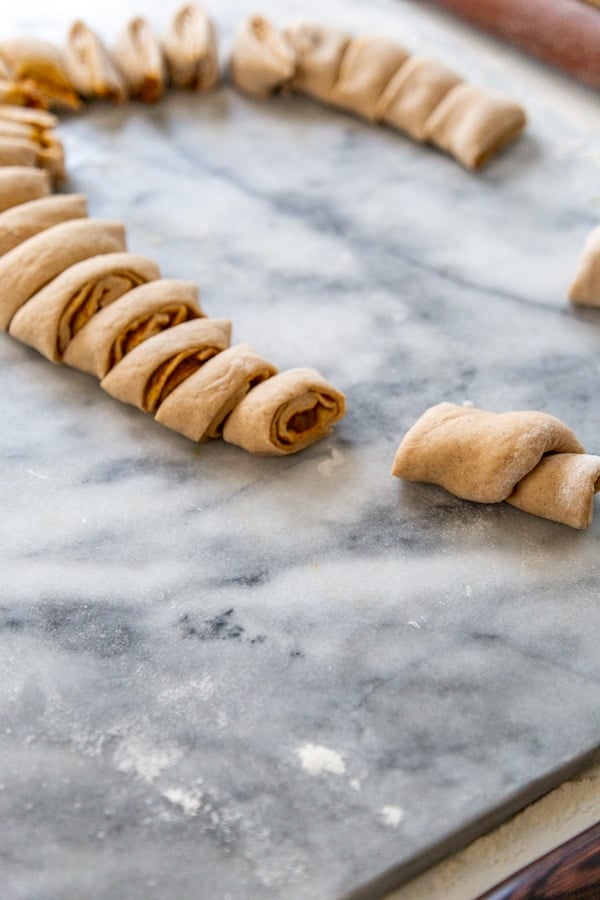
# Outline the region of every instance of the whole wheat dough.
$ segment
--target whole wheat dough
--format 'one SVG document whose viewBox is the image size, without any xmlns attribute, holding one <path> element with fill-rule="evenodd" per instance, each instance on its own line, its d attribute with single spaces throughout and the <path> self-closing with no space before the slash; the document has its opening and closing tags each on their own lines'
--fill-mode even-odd
<svg viewBox="0 0 600 900">
<path fill-rule="evenodd" d="M 451 90 L 432 113 L 426 123 L 427 138 L 436 146 L 452 155 L 468 169 L 478 169 L 505 144 L 518 136 L 526 125 L 526 116 L 521 106 L 509 99 L 478 86 L 462 83 Z"/>
<path fill-rule="evenodd" d="M 295 54 L 285 35 L 281 34 L 262 16 L 253 16 L 242 24 L 234 35 L 230 65 L 231 76 L 236 86 L 246 93 L 259 97 L 267 97 L 290 82 L 295 70 Z"/>
<path fill-rule="evenodd" d="M 340 63 L 338 75 L 328 97 L 329 102 L 338 107 L 358 114 L 370 120 L 375 120 L 377 104 L 388 83 L 408 58 L 408 53 L 396 43 L 383 37 L 373 36 L 362 36 L 353 39 L 346 48 Z"/>
<path fill-rule="evenodd" d="M 62 361 L 71 366 L 93 374 L 101 379 L 130 352 L 145 341 L 164 330 L 189 320 L 204 316 L 198 302 L 197 286 L 191 282 L 168 279 L 158 279 L 134 288 L 108 307 L 97 313 L 79 332 L 69 344 Z"/>
<path fill-rule="evenodd" d="M 8 209 L 0 213 L 0 257 L 15 248 L 29 238 L 55 225 L 69 220 L 87 217 L 87 209 L 86 200 L 83 195 L 71 194 L 57 194 L 28 201 Z"/>
<path fill-rule="evenodd" d="M 113 51 L 114 58 L 119 68 L 125 77 L 129 93 L 132 98 L 151 103 L 158 101 L 163 94 L 165 89 L 166 71 L 161 47 L 147 20 L 141 17 L 136 17 L 127 23 L 119 35 Z"/>
<path fill-rule="evenodd" d="M 600 306 L 600 226 L 596 226 L 589 235 L 585 243 L 569 293 L 569 297 L 574 303 L 592 306 Z"/>
<path fill-rule="evenodd" d="M 60 223 L 30 238 L 0 258 L 0 328 L 6 330 L 13 316 L 21 306 L 43 287 L 67 268 L 82 260 L 99 254 L 125 251 L 125 231 L 122 223 L 84 218 Z"/>
<path fill-rule="evenodd" d="M 345 415 L 345 396 L 327 382 L 318 371 L 308 368 L 296 368 L 276 375 L 252 388 L 231 413 L 225 422 L 223 433 L 224 440 L 257 455 L 285 455 L 301 450 L 330 433 L 332 426 Z"/>
<path fill-rule="evenodd" d="M 88 99 L 97 98 L 117 102 L 124 102 L 127 98 L 127 89 L 125 80 L 115 64 L 109 52 L 95 32 L 84 21 L 76 20 L 69 29 L 66 40 L 64 54 L 66 70 L 73 85 L 80 95 Z"/>
<path fill-rule="evenodd" d="M 51 43 L 33 38 L 17 38 L 0 42 L 0 58 L 13 82 L 42 97 L 46 104 L 79 108 L 80 101 L 66 70 L 59 50 Z"/>
<path fill-rule="evenodd" d="M 593 494 L 600 488 L 600 458 L 587 454 L 570 429 L 558 419 L 546 413 L 525 411 L 496 414 L 481 410 L 442 403 L 427 410 L 406 434 L 396 454 L 391 474 L 412 481 L 422 481 L 440 485 L 460 498 L 487 503 L 506 501 L 528 512 L 578 528 L 585 527 L 591 520 Z"/>
<path fill-rule="evenodd" d="M 176 387 L 195 372 L 210 359 L 229 347 L 231 324 L 228 320 L 199 318 L 172 327 L 150 338 L 128 353 L 102 380 L 101 387 L 118 400 L 135 406 L 141 410 L 153 414 Z"/>
<path fill-rule="evenodd" d="M 16 312 L 11 322 L 9 331 L 12 336 L 36 349 L 53 362 L 60 362 L 69 343 L 86 325 L 99 310 L 107 307 L 127 292 L 139 285 L 157 279 L 160 273 L 157 264 L 142 256 L 125 252 L 107 253 L 83 260 L 66 269 L 44 287 Z"/>
<path fill-rule="evenodd" d="M 195 441 L 204 441 L 221 435 L 224 421 L 252 387 L 276 374 L 277 369 L 253 350 L 248 344 L 238 344 L 210 359 L 199 370 L 184 381 L 171 393 L 159 407 L 155 418 L 160 423 L 183 434 Z"/>
<path fill-rule="evenodd" d="M 201 92 L 212 89 L 219 82 L 219 66 L 216 33 L 211 19 L 201 7 L 194 3 L 188 3 L 178 10 L 172 20 L 163 41 L 163 49 L 168 71 L 170 83 L 177 88 L 190 89 Z"/>
<path fill-rule="evenodd" d="M 323 102 L 329 102 L 333 87 L 337 79 L 341 61 L 351 40 L 351 36 L 335 28 L 317 23 L 300 22 L 291 24 L 284 29 L 284 34 L 293 49 L 295 56 L 295 69 L 292 82 L 294 89 L 313 97 Z"/>
<path fill-rule="evenodd" d="M 50 182 L 48 174 L 44 171 L 23 167 L 11 167 L 0 168 L 0 212 L 35 199 L 47 196 L 50 192 Z"/>
</svg>

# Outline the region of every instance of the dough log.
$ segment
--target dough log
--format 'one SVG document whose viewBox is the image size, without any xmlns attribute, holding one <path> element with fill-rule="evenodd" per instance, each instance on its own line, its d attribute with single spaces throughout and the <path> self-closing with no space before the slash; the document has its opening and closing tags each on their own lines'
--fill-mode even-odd
<svg viewBox="0 0 600 900">
<path fill-rule="evenodd" d="M 128 253 L 117 252 L 95 256 L 72 265 L 51 281 L 18 310 L 11 322 L 9 331 L 12 336 L 36 349 L 53 362 L 60 362 L 70 342 L 85 326 L 99 310 L 107 307 L 132 288 L 158 278 L 160 273 L 155 263 L 145 257 Z"/>
<path fill-rule="evenodd" d="M 223 436 L 224 440 L 257 455 L 287 455 L 303 449 L 330 433 L 332 426 L 345 415 L 345 396 L 328 383 L 315 369 L 297 368 L 278 374 L 254 387 L 241 401 L 224 423 Z"/>
<path fill-rule="evenodd" d="M 429 142 L 452 155 L 467 168 L 476 169 L 486 163 L 504 144 L 518 136 L 526 124 L 526 116 L 520 105 L 487 89 L 465 84 L 460 76 L 438 61 L 422 56 L 410 57 L 407 51 L 387 38 L 372 36 L 352 37 L 326 25 L 307 23 L 291 24 L 280 33 L 265 19 L 256 15 L 240 27 L 233 45 L 230 68 L 234 83 L 247 93 L 264 98 L 286 86 L 374 122 L 383 123 L 404 131 L 416 140 Z"/>
<path fill-rule="evenodd" d="M 460 498 L 484 503 L 507 502 L 525 511 L 578 528 L 584 528 L 591 522 L 594 493 L 600 489 L 600 457 L 588 455 L 569 428 L 550 414 L 532 411 L 512 412 L 499 414 L 442 403 L 427 410 L 405 436 L 396 454 L 391 474 L 412 481 L 420 481 L 440 485 Z"/>
</svg>

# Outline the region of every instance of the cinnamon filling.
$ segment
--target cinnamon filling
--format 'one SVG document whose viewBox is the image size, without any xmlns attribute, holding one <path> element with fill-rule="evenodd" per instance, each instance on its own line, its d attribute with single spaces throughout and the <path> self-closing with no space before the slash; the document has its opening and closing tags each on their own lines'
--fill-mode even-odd
<svg viewBox="0 0 600 900">
<path fill-rule="evenodd" d="M 170 393 L 181 383 L 193 374 L 209 359 L 215 356 L 219 351 L 215 346 L 198 350 L 192 350 L 184 352 L 164 361 L 155 371 L 149 380 L 144 393 L 144 409 L 150 413 L 154 413 Z"/>
<path fill-rule="evenodd" d="M 171 304 L 158 311 L 146 316 L 141 316 L 135 319 L 121 332 L 112 345 L 109 357 L 109 369 L 115 366 L 124 356 L 146 340 L 166 329 L 198 317 L 198 313 L 187 305 L 177 304 Z"/>
</svg>

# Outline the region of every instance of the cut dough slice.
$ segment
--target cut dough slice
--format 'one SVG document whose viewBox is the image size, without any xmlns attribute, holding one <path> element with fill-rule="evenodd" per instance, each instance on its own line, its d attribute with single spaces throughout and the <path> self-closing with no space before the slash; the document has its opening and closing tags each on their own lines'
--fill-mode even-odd
<svg viewBox="0 0 600 900">
<path fill-rule="evenodd" d="M 36 143 L 28 139 L 20 138 L 0 137 L 0 167 L 6 166 L 15 167 L 34 167 L 38 166 L 38 147 Z"/>
<path fill-rule="evenodd" d="M 44 171 L 26 167 L 11 167 L 0 168 L 0 212 L 35 199 L 47 196 L 50 192 L 50 183 L 48 174 Z"/>
<path fill-rule="evenodd" d="M 594 496 L 600 489 L 600 457 L 588 454 L 580 454 L 561 453 L 544 457 L 533 471 L 522 479 L 506 502 L 526 512 L 579 529 L 587 528 L 591 523 L 593 515 Z"/>
<path fill-rule="evenodd" d="M 204 441 L 221 435 L 224 421 L 233 409 L 254 386 L 276 374 L 277 368 L 260 356 L 247 344 L 239 344 L 210 359 L 194 374 L 181 383 L 160 406 L 155 418 L 162 424 L 185 435 L 195 441 Z"/>
<path fill-rule="evenodd" d="M 451 154 L 467 168 L 478 169 L 506 143 L 518 136 L 526 125 L 526 116 L 521 106 L 513 101 L 486 89 L 473 85 L 463 83 L 458 85 L 447 94 L 428 119 L 426 127 L 428 139 L 441 149 Z"/>
<path fill-rule="evenodd" d="M 192 282 L 158 279 L 133 289 L 107 308 L 100 311 L 79 332 L 68 346 L 62 361 L 71 366 L 94 375 L 101 379 L 133 349 L 158 333 L 181 323 L 204 315 L 198 303 L 196 285 Z"/>
<path fill-rule="evenodd" d="M 230 64 L 232 78 L 237 87 L 244 92 L 257 97 L 268 97 L 289 83 L 295 71 L 295 57 L 293 49 L 286 37 L 278 32 L 266 19 L 260 16 L 253 16 L 242 24 L 234 36 Z"/>
<path fill-rule="evenodd" d="M 217 84 L 219 79 L 219 67 L 216 35 L 214 27 L 207 13 L 194 2 L 185 5 L 176 13 L 164 38 L 163 47 L 168 69 L 170 81 L 175 87 L 195 90 L 200 92 L 209 90 Z"/>
<path fill-rule="evenodd" d="M 59 51 L 53 44 L 35 38 L 18 38 L 0 42 L 0 58 L 13 81 L 25 90 L 41 96 L 50 105 L 60 105 L 78 109 L 80 103 L 79 98 L 69 78 Z"/>
<path fill-rule="evenodd" d="M 296 67 L 293 79 L 293 88 L 327 103 L 337 78 L 342 58 L 351 40 L 349 35 L 336 29 L 316 23 L 301 22 L 290 25 L 283 31 L 296 54 Z"/>
<path fill-rule="evenodd" d="M 374 117 L 393 127 L 406 132 L 416 141 L 424 141 L 427 137 L 427 121 L 433 112 L 450 90 L 462 82 L 461 78 L 447 66 L 435 59 L 422 56 L 413 56 L 400 68 L 384 90 L 378 102 Z"/>
<path fill-rule="evenodd" d="M 65 50 L 65 63 L 68 74 L 75 88 L 83 97 L 105 99 L 115 102 L 123 102 L 127 97 L 126 85 L 123 77 L 115 65 L 110 54 L 98 36 L 80 19 L 73 23 L 67 35 Z"/>
<path fill-rule="evenodd" d="M 141 17 L 136 17 L 127 24 L 119 36 L 114 51 L 114 57 L 127 82 L 130 96 L 148 103 L 157 102 L 164 93 L 165 83 L 165 65 L 161 48 L 148 21 Z"/>
<path fill-rule="evenodd" d="M 82 260 L 98 254 L 117 252 L 125 249 L 125 227 L 120 223 L 95 219 L 84 218 L 58 224 L 30 238 L 0 258 L 0 328 L 6 330 L 13 316 L 19 308 L 44 286 L 67 268 Z"/>
<path fill-rule="evenodd" d="M 589 235 L 584 246 L 577 268 L 574 279 L 569 291 L 569 297 L 574 303 L 592 306 L 600 306 L 600 226 L 596 226 Z"/>
<path fill-rule="evenodd" d="M 396 43 L 385 38 L 374 36 L 364 36 L 353 39 L 347 47 L 341 60 L 338 77 L 332 88 L 328 100 L 335 106 L 352 112 L 374 121 L 378 101 L 388 83 L 408 58 L 408 53 Z"/>
<path fill-rule="evenodd" d="M 154 415 L 160 405 L 178 385 L 195 372 L 210 359 L 229 347 L 231 324 L 228 320 L 201 318 L 175 326 L 152 337 L 127 354 L 102 380 L 101 387 L 115 398 Z"/>
<path fill-rule="evenodd" d="M 58 118 L 53 114 L 45 110 L 19 107 L 7 105 L 0 105 L 0 119 L 3 121 L 10 121 L 31 126 L 37 129 L 40 133 L 54 128 L 58 123 Z"/>
<path fill-rule="evenodd" d="M 100 309 L 107 307 L 132 288 L 158 278 L 160 273 L 155 263 L 145 257 L 128 253 L 117 252 L 105 254 L 86 259 L 67 268 L 30 299 L 13 317 L 9 331 L 12 336 L 33 347 L 53 362 L 60 362 L 68 345 Z"/>
<path fill-rule="evenodd" d="M 222 436 L 225 440 L 257 455 L 285 455 L 301 450 L 329 434 L 333 425 L 345 415 L 345 396 L 327 382 L 315 369 L 297 368 L 279 374 L 257 385 L 242 399 L 225 422 Z"/>
<path fill-rule="evenodd" d="M 87 209 L 85 196 L 72 194 L 64 195 L 58 194 L 39 198 L 23 203 L 8 209 L 0 214 L 0 257 L 15 248 L 29 238 L 53 226 L 65 221 L 87 217 Z"/>
</svg>

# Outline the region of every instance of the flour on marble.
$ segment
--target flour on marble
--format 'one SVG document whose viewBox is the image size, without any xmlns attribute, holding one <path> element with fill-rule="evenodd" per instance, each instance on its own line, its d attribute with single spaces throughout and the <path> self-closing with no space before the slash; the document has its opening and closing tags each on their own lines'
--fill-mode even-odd
<svg viewBox="0 0 600 900">
<path fill-rule="evenodd" d="M 336 448 L 332 448 L 330 457 L 322 461 L 318 465 L 318 472 L 324 477 L 332 477 L 334 469 L 345 463 L 345 456 Z"/>
<path fill-rule="evenodd" d="M 125 774 L 133 775 L 149 783 L 153 782 L 165 769 L 179 762 L 183 755 L 181 750 L 176 747 L 157 748 L 145 745 L 135 740 L 129 740 L 124 742 L 116 749 L 114 757 L 116 766 L 119 771 Z"/>
<path fill-rule="evenodd" d="M 385 825 L 392 827 L 396 827 L 400 824 L 404 817 L 404 811 L 399 807 L 390 805 L 386 805 L 381 808 L 380 813 Z"/>
<path fill-rule="evenodd" d="M 324 774 L 344 775 L 346 771 L 346 766 L 343 757 L 335 751 L 323 745 L 307 743 L 296 749 L 296 752 L 300 759 L 303 770 L 312 776 L 318 776 Z"/>
<path fill-rule="evenodd" d="M 202 793 L 195 789 L 187 790 L 180 788 L 174 787 L 161 790 L 162 796 L 174 805 L 180 807 L 185 815 L 192 817 L 196 816 L 202 804 Z"/>
</svg>

